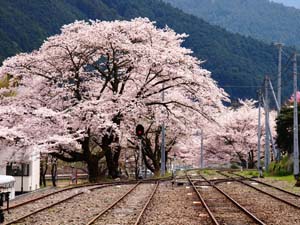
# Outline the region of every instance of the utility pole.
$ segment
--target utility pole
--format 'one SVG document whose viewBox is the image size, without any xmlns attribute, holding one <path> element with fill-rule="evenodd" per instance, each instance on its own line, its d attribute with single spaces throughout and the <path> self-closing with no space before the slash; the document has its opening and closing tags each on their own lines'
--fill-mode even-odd
<svg viewBox="0 0 300 225">
<path fill-rule="evenodd" d="M 142 175 L 142 166 L 143 162 L 141 161 L 143 161 L 142 156 L 142 146 L 143 148 L 142 143 L 142 139 L 140 139 L 138 144 L 139 148 L 138 159 L 138 172 L 137 179 L 139 179 Z"/>
<path fill-rule="evenodd" d="M 203 151 L 203 146 L 204 148 L 203 141 L 203 131 L 201 128 L 201 135 L 200 133 L 201 137 L 201 142 L 200 157 L 200 168 L 204 168 L 204 164 Z"/>
<path fill-rule="evenodd" d="M 166 162 L 165 155 L 165 124 L 163 120 L 162 129 L 162 134 L 161 151 L 161 176 L 164 176 L 165 174 L 165 166 Z M 164 102 L 165 98 L 164 88 L 164 84 L 163 82 L 162 89 L 162 102 Z"/>
<path fill-rule="evenodd" d="M 282 84 L 282 50 L 283 44 L 279 42 L 280 43 L 275 43 L 275 44 L 278 48 L 279 52 L 278 53 L 278 75 L 277 92 L 277 97 L 279 108 L 280 110 L 281 108 L 281 100 Z"/>
<path fill-rule="evenodd" d="M 257 166 L 259 173 L 259 177 L 262 177 L 262 173 L 261 162 L 260 163 L 261 158 L 260 153 L 261 155 L 261 104 L 262 96 L 261 96 L 262 94 L 260 89 L 258 92 L 259 97 L 258 95 L 258 147 L 257 162 Z"/>
<path fill-rule="evenodd" d="M 281 107 L 276 97 L 273 87 L 271 80 L 269 78 L 269 83 L 272 93 L 275 103 L 278 114 L 280 113 L 280 109 Z"/>
<path fill-rule="evenodd" d="M 300 185 L 299 176 L 299 156 L 298 129 L 298 113 L 297 94 L 297 54 L 295 51 L 293 59 L 293 75 L 294 85 L 293 83 L 294 89 L 294 122 L 294 135 L 293 146 L 294 164 L 294 174 L 296 181 L 297 179 L 297 184 L 295 185 Z"/>
<path fill-rule="evenodd" d="M 268 169 L 270 162 L 270 141 L 269 128 L 268 130 L 269 124 L 269 101 L 268 84 L 268 75 L 267 77 L 266 75 L 264 84 L 265 88 L 265 124 L 265 147 L 264 162 L 265 170 L 268 171 Z"/>
</svg>

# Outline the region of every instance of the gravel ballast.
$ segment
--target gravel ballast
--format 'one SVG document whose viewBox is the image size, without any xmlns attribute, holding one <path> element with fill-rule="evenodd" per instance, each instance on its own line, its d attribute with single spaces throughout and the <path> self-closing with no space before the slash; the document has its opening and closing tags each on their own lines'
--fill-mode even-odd
<svg viewBox="0 0 300 225">
<path fill-rule="evenodd" d="M 132 185 L 123 185 L 121 186 L 113 186 L 95 190 L 94 191 L 90 191 L 87 189 L 85 193 L 74 198 L 61 204 L 55 206 L 47 210 L 30 217 L 20 223 L 20 224 L 24 224 L 47 225 L 83 225 L 93 218 L 102 210 L 107 207 L 113 202 L 117 200 L 120 196 L 126 193 L 129 189 L 133 187 Z"/>
<path fill-rule="evenodd" d="M 170 182 L 160 184 L 160 185 L 149 206 L 144 215 L 140 224 L 147 225 L 186 225 L 208 225 L 212 224 L 209 217 L 205 210 L 199 202 L 198 198 L 194 192 L 191 187 L 179 186 L 175 186 L 172 188 Z"/>
<path fill-rule="evenodd" d="M 260 219 L 267 224 L 281 225 L 290 224 L 300 225 L 300 219 L 299 214 L 300 210 L 294 208 L 271 197 L 257 191 L 249 187 L 237 182 L 233 182 L 229 184 L 227 183 L 223 183 L 218 186 L 232 197 L 237 200 L 240 204 L 246 208 Z"/>
</svg>

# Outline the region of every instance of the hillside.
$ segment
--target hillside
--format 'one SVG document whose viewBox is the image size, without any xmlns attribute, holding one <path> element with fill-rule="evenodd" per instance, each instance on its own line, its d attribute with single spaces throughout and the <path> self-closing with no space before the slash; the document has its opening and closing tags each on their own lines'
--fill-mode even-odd
<svg viewBox="0 0 300 225">
<path fill-rule="evenodd" d="M 268 0 L 207 0 L 164 0 L 166 1 L 190 14 L 197 16 L 213 24 L 218 25 L 232 32 L 248 36 L 269 42 L 276 42 L 281 41 L 290 46 L 296 46 L 300 49 L 300 38 L 299 40 L 300 32 L 300 10 L 292 7 L 288 7 Z"/>
<path fill-rule="evenodd" d="M 271 1 L 284 4 L 284 5 L 292 7 L 299 8 L 300 10 L 300 1 L 298 0 L 271 0 Z"/>
<path fill-rule="evenodd" d="M 274 47 L 255 40 L 251 38 L 246 38 L 240 35 L 227 32 L 223 29 L 209 24 L 203 20 L 185 13 L 166 4 L 159 0 L 63 0 L 31 1 L 25 4 L 23 0 L 2 0 L 0 3 L 0 22 L 0 54 L 3 58 L 14 54 L 20 51 L 29 51 L 39 46 L 46 37 L 58 32 L 61 25 L 74 21 L 76 19 L 99 19 L 103 20 L 122 19 L 128 19 L 140 16 L 149 18 L 156 21 L 158 26 L 163 27 L 167 25 L 180 33 L 187 32 L 190 36 L 183 45 L 194 50 L 194 55 L 203 60 L 206 60 L 204 67 L 212 71 L 214 77 L 225 90 L 235 98 L 256 97 L 257 86 L 261 85 L 263 75 L 267 74 L 276 74 L 277 51 Z M 290 91 L 286 90 L 285 96 L 290 96 Z"/>
</svg>

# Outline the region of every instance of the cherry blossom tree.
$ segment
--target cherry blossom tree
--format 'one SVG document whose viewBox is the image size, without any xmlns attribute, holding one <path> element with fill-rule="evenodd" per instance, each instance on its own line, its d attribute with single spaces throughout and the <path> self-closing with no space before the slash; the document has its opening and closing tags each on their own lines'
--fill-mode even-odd
<svg viewBox="0 0 300 225">
<path fill-rule="evenodd" d="M 236 162 L 245 166 L 248 161 L 249 167 L 253 167 L 257 159 L 257 148 L 258 116 L 258 108 L 255 107 L 255 101 L 251 100 L 247 100 L 243 101 L 241 100 L 238 102 L 242 105 L 236 109 L 231 109 L 229 108 L 221 114 L 217 119 L 217 124 L 210 124 L 212 125 L 206 132 L 205 145 L 207 163 L 223 163 Z M 274 130 L 276 113 L 271 111 L 270 118 L 270 125 L 273 135 L 275 134 Z M 262 143 L 264 144 L 265 127 L 264 124 L 264 112 L 261 119 L 262 123 L 262 130 L 261 135 Z M 261 156 L 263 156 L 264 149 L 262 145 L 261 150 Z"/>
<path fill-rule="evenodd" d="M 95 180 L 99 174 L 98 164 L 100 159 L 105 157 L 109 171 L 109 176 L 118 177 L 118 163 L 121 151 L 122 136 L 125 140 L 128 135 L 124 131 L 134 130 L 135 125 L 132 118 L 139 116 L 143 117 L 156 110 L 164 110 L 164 116 L 156 117 L 155 121 L 161 121 L 171 117 L 184 125 L 185 118 L 190 117 L 191 121 L 196 116 L 209 120 L 211 111 L 219 111 L 223 107 L 222 100 L 226 100 L 226 95 L 223 90 L 218 88 L 214 80 L 210 77 L 210 73 L 200 67 L 201 61 L 191 56 L 192 50 L 181 47 L 185 34 L 179 35 L 169 28 L 159 29 L 147 19 L 139 18 L 129 21 L 115 21 L 111 22 L 99 21 L 77 21 L 62 28 L 61 33 L 47 39 L 40 49 L 31 53 L 21 54 L 6 60 L 0 70 L 0 76 L 8 75 L 19 80 L 16 95 L 9 97 L 4 105 L 14 108 L 17 114 L 1 113 L 1 117 L 5 114 L 9 122 L 2 123 L 3 129 L 8 127 L 21 133 L 14 132 L 15 137 L 24 136 L 24 140 L 30 140 L 27 146 L 35 146 L 65 161 L 86 161 L 91 181 Z M 166 94 L 165 101 L 160 100 L 162 91 Z M 31 129 L 25 129 L 30 123 Z M 90 148 L 96 144 L 97 148 Z M 19 117 L 19 122 L 14 118 Z M 5 138 L 10 135 L 4 134 Z"/>
</svg>

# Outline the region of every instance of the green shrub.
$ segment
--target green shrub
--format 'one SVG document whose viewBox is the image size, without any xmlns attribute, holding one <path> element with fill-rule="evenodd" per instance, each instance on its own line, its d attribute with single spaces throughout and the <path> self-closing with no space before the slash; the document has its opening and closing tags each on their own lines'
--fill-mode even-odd
<svg viewBox="0 0 300 225">
<path fill-rule="evenodd" d="M 293 162 L 291 158 L 288 157 L 290 156 L 284 156 L 283 159 L 278 162 L 274 162 L 270 163 L 269 168 L 269 174 L 275 176 L 285 176 L 293 174 Z"/>
</svg>

